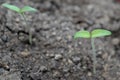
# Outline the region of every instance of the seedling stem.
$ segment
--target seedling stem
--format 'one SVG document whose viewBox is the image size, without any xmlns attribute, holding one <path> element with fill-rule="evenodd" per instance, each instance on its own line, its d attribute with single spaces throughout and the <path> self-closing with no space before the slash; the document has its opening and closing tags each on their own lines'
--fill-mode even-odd
<svg viewBox="0 0 120 80">
<path fill-rule="evenodd" d="M 97 64 L 96 57 L 96 53 L 94 41 L 94 38 L 91 38 L 92 51 L 93 55 L 93 73 L 96 74 L 96 62 Z"/>
<path fill-rule="evenodd" d="M 21 15 L 23 18 L 25 22 L 26 26 L 27 30 L 28 28 L 29 34 L 29 43 L 32 44 L 32 34 L 29 26 L 27 25 L 29 25 L 26 19 L 26 17 L 24 13 L 21 13 Z"/>
</svg>

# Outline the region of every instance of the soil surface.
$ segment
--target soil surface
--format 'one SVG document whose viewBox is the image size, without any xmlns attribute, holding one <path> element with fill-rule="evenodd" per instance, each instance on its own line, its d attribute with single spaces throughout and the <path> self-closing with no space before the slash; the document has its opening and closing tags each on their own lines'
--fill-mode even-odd
<svg viewBox="0 0 120 80">
<path fill-rule="evenodd" d="M 28 5 L 38 9 L 38 11 L 34 13 L 26 13 L 26 17 L 29 24 L 29 26 L 27 26 L 23 20 L 20 15 L 5 8 L 0 7 L 0 39 L 0 80 L 120 80 L 120 0 L 1 0 L 0 3 L 1 4 L 6 2 L 12 4 L 22 7 Z M 73 37 L 74 33 L 80 30 L 84 29 L 90 31 L 97 28 L 107 29 L 113 32 L 111 36 L 99 38 L 95 39 L 96 52 L 97 58 L 97 62 L 96 67 L 97 71 L 96 74 L 93 74 L 93 63 L 92 56 L 91 44 L 89 39 L 79 39 L 75 40 Z M 33 40 L 33 44 L 31 45 L 29 44 L 27 27 L 31 27 L 31 29 Z"/>
</svg>

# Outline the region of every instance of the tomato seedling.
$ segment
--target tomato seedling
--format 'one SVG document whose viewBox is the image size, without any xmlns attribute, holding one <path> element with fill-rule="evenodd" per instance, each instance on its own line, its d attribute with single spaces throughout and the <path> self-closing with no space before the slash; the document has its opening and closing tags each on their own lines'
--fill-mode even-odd
<svg viewBox="0 0 120 80">
<path fill-rule="evenodd" d="M 26 28 L 28 29 L 29 33 L 29 43 L 32 44 L 32 34 L 30 30 L 30 28 L 27 21 L 25 14 L 25 12 L 36 12 L 38 10 L 29 6 L 25 6 L 22 8 L 17 7 L 17 6 L 6 3 L 3 4 L 2 5 L 2 6 L 7 8 L 11 10 L 16 12 L 22 16 L 26 24 Z"/>
<path fill-rule="evenodd" d="M 87 38 L 91 39 L 91 43 L 93 56 L 93 73 L 96 74 L 96 62 L 97 64 L 96 55 L 96 51 L 94 42 L 94 38 L 106 36 L 111 35 L 111 32 L 107 30 L 101 29 L 96 29 L 90 32 L 85 30 L 83 30 L 79 31 L 75 33 L 74 37 L 75 39 L 80 38 Z"/>
</svg>

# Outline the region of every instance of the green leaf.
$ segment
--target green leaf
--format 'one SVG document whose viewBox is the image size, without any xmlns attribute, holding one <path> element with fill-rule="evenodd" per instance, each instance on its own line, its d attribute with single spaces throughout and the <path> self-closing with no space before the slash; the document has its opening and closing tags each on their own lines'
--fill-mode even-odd
<svg viewBox="0 0 120 80">
<path fill-rule="evenodd" d="M 26 6 L 21 9 L 21 13 L 28 12 L 26 11 L 36 12 L 38 10 L 29 6 Z"/>
<path fill-rule="evenodd" d="M 74 36 L 75 40 L 77 38 L 81 38 L 79 37 L 84 38 L 90 38 L 90 33 L 88 31 L 82 30 L 83 31 L 76 32 Z"/>
<path fill-rule="evenodd" d="M 2 6 L 14 11 L 19 13 L 20 12 L 20 8 L 19 8 L 16 6 L 8 4 L 9 3 L 5 3 L 3 4 L 2 5 Z"/>
<path fill-rule="evenodd" d="M 92 38 L 100 37 L 107 36 L 112 34 L 110 31 L 102 29 L 97 29 L 95 30 L 94 30 L 91 32 Z"/>
</svg>

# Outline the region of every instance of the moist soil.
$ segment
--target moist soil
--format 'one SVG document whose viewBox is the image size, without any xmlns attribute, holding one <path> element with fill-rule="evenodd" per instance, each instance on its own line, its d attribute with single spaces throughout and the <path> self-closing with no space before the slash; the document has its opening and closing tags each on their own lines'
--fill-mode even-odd
<svg viewBox="0 0 120 80">
<path fill-rule="evenodd" d="M 27 27 L 20 15 L 5 8 L 0 7 L 0 39 L 0 80 L 120 80 L 120 1 L 118 0 L 62 0 L 2 0 L 0 3 L 1 4 L 6 2 L 21 7 L 28 5 L 34 7 L 39 11 L 32 13 L 34 12 L 26 13 L 26 17 L 29 24 Z M 91 44 L 89 39 L 84 39 L 80 38 L 75 40 L 73 37 L 75 32 L 84 29 L 90 31 L 98 28 L 105 29 L 112 31 L 112 35 L 105 37 L 95 39 L 96 52 L 97 58 L 96 70 L 96 74 L 93 74 L 93 65 Z M 31 29 L 33 44 L 31 45 L 29 44 L 28 33 L 28 27 L 32 28 Z"/>
</svg>

